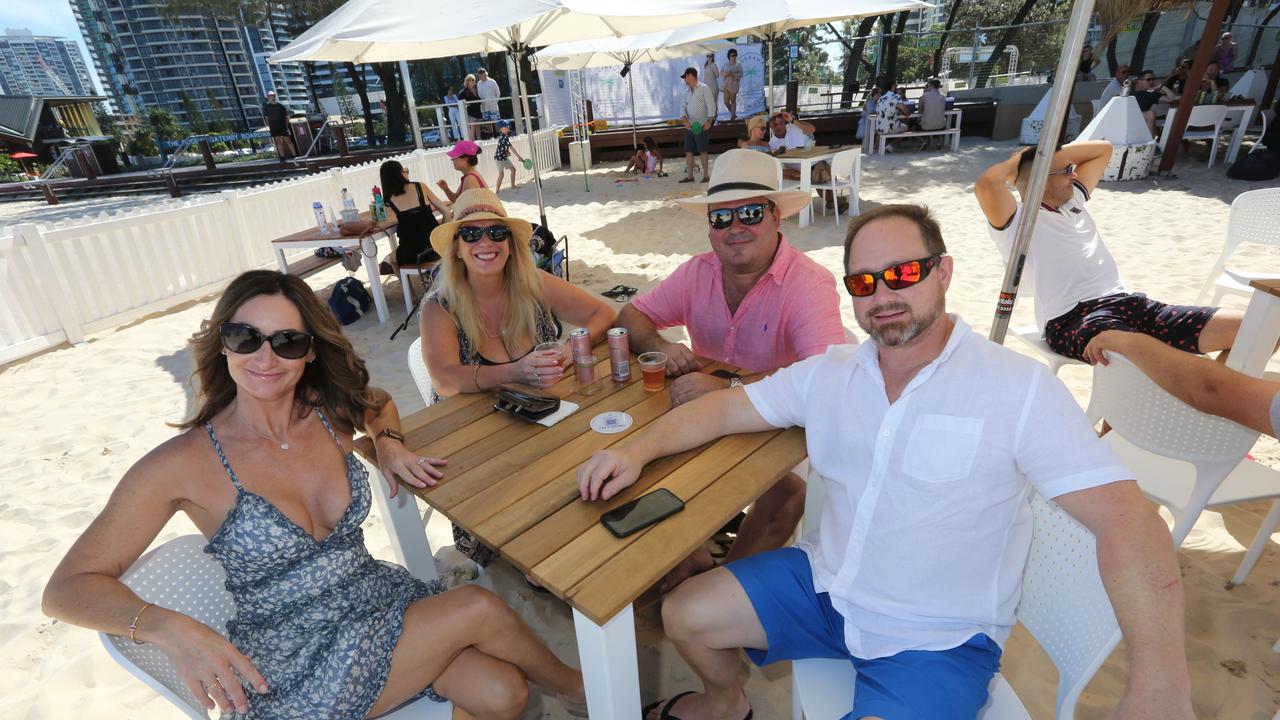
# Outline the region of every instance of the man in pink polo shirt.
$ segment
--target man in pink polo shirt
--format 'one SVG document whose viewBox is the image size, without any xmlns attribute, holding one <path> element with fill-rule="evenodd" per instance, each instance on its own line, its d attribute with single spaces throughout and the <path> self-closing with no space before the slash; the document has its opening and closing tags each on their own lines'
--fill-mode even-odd
<svg viewBox="0 0 1280 720">
<path fill-rule="evenodd" d="M 655 288 L 622 308 L 617 325 L 628 328 L 632 352 L 660 351 L 667 353 L 672 404 L 679 405 L 712 391 L 752 382 L 799 360 L 824 352 L 828 346 L 846 342 L 833 274 L 787 243 L 780 231 L 781 220 L 800 211 L 810 202 L 806 192 L 778 190 L 778 160 L 750 150 L 730 150 L 716 159 L 706 196 L 678 200 L 685 210 L 708 217 L 711 251 L 691 258 Z M 791 472 L 759 498 L 740 527 L 737 541 L 727 557 L 730 561 L 782 546 L 790 539 L 803 512 L 805 486 L 802 478 Z M 704 548 L 673 570 L 661 587 L 665 591 L 715 564 Z M 663 339 L 659 330 L 683 325 L 691 338 L 693 348 Z M 747 370 L 750 374 L 741 376 L 701 372 L 708 359 Z"/>
</svg>

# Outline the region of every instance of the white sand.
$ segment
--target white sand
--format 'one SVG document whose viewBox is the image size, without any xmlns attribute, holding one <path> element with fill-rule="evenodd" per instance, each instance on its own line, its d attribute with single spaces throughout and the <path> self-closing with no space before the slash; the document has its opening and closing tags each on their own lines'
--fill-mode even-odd
<svg viewBox="0 0 1280 720">
<path fill-rule="evenodd" d="M 212 298 L 99 335 L 83 347 L 58 349 L 1 370 L 0 473 L 6 484 L 0 519 L 0 718 L 175 718 L 173 708 L 110 661 L 93 633 L 46 619 L 39 611 L 40 592 L 54 565 L 103 504 L 125 468 L 174 432 L 164 424 L 186 418 L 192 409 L 186 339 L 212 309 Z M 1280 658 L 1270 648 L 1280 635 L 1280 550 L 1272 543 L 1244 586 L 1223 590 L 1268 509 L 1264 502 L 1205 513 L 1179 555 L 1187 590 L 1188 645 L 1199 717 L 1266 720 L 1280 703 Z M 705 222 L 670 205 L 670 198 L 702 192 L 702 186 L 679 185 L 680 166 L 670 161 L 671 178 L 618 183 L 618 164 L 591 172 L 589 193 L 584 192 L 582 174 L 556 173 L 545 182 L 552 228 L 571 237 L 572 280 L 597 293 L 619 283 L 648 289 L 692 254 L 707 250 Z M 1179 178 L 1104 185 L 1090 205 L 1130 286 L 1169 302 L 1192 302 L 1223 242 L 1230 199 L 1257 186 L 1224 179 L 1224 165 L 1206 171 L 1203 161 L 1182 161 Z M 939 216 L 958 269 L 949 307 L 986 333 L 1003 271 L 971 191 L 973 179 L 988 164 L 1006 156 L 1013 145 L 966 142 L 959 154 L 906 153 L 864 160 L 862 208 L 900 201 L 927 202 Z M 422 407 L 403 360 L 416 329 L 388 342 L 391 329 L 404 316 L 397 282 L 387 284 L 393 324 L 380 327 L 372 315 L 347 328 L 377 384 L 390 390 L 406 412 Z M 655 607 L 651 603 L 637 610 L 644 700 L 691 687 L 691 674 L 661 636 Z M 1003 669 L 1035 718 L 1051 717 L 1057 679 L 1052 664 L 1020 629 L 1008 645 Z M 564 604 L 528 592 L 509 571 L 493 572 L 497 587 L 566 659 L 576 660 L 571 619 Z M 802 230 L 791 220 L 783 227 L 790 240 L 820 263 L 839 272 L 843 232 L 819 212 L 815 225 Z M 753 672 L 748 693 L 761 720 L 790 717 L 789 670 L 783 666 Z M 1081 702 L 1080 718 L 1104 718 L 1120 693 L 1127 673 L 1119 650 L 1102 669 Z M 382 522 L 375 511 L 365 525 L 367 541 L 375 556 L 392 557 Z M 534 191 L 526 185 L 506 195 L 513 213 L 535 218 Z M 1088 369 L 1068 366 L 1061 374 L 1082 404 L 1089 393 Z M 1280 252 L 1253 249 L 1241 254 L 1261 268 L 1280 269 Z M 1263 461 L 1280 467 L 1277 443 L 1264 439 L 1254 451 Z M 176 517 L 157 541 L 195 531 L 185 517 Z M 565 717 L 556 706 L 535 701 L 525 717 Z M 311 278 L 312 287 L 323 290 L 344 274 L 336 268 Z M 447 545 L 449 532 L 437 516 L 430 528 L 434 547 Z M 37 215 L 36 206 L 15 203 L 0 210 L 0 216 Z M 1018 308 L 1015 321 L 1030 323 L 1030 304 Z M 847 296 L 842 305 L 847 326 L 855 327 Z M 452 548 L 437 553 L 450 565 L 458 559 Z"/>
</svg>

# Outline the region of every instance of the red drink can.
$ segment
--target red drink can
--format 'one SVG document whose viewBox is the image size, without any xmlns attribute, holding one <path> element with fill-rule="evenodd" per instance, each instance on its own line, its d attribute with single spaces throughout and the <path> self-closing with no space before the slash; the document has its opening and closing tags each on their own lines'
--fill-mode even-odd
<svg viewBox="0 0 1280 720">
<path fill-rule="evenodd" d="M 629 352 L 629 342 L 628 331 L 624 328 L 613 328 L 607 332 L 607 341 L 611 365 L 611 377 L 618 382 L 625 382 L 630 379 Z"/>
<path fill-rule="evenodd" d="M 580 328 L 571 332 L 570 337 L 571 356 L 575 361 L 581 358 L 585 358 L 592 355 L 592 348 L 588 329 L 584 328 Z"/>
</svg>

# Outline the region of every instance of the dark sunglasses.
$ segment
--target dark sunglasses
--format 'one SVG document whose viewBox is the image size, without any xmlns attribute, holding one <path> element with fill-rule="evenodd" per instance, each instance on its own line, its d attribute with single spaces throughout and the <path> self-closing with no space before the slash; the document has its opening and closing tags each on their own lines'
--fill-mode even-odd
<svg viewBox="0 0 1280 720">
<path fill-rule="evenodd" d="M 1069 164 L 1062 169 L 1048 172 L 1047 175 L 1051 176 L 1056 175 L 1070 175 L 1076 172 L 1077 165 L 1073 164 Z"/>
<path fill-rule="evenodd" d="M 511 236 L 511 231 L 509 227 L 500 224 L 485 227 L 467 226 L 458 228 L 457 235 L 461 240 L 469 244 L 473 244 L 479 241 L 486 233 L 493 242 L 504 242 Z"/>
<path fill-rule="evenodd" d="M 893 290 L 901 290 L 914 285 L 927 278 L 933 268 L 939 264 L 942 255 L 934 255 L 929 257 L 896 264 L 879 272 L 850 274 L 844 277 L 844 283 L 847 290 L 853 297 L 867 297 L 874 294 L 878 280 L 883 280 L 886 286 Z"/>
<path fill-rule="evenodd" d="M 259 330 L 248 324 L 232 322 L 225 322 L 220 325 L 220 337 L 223 345 L 227 350 L 239 354 L 250 354 L 256 352 L 264 341 L 268 342 L 276 355 L 285 359 L 299 359 L 305 356 L 311 348 L 313 338 L 311 334 L 290 330 L 283 330 L 268 336 L 263 334 Z"/>
<path fill-rule="evenodd" d="M 768 210 L 775 206 L 773 202 L 753 203 L 733 208 L 722 208 L 711 210 L 707 213 L 710 225 L 713 229 L 724 229 L 729 227 L 733 222 L 734 215 L 742 225 L 754 225 L 760 223 L 764 218 Z"/>
</svg>

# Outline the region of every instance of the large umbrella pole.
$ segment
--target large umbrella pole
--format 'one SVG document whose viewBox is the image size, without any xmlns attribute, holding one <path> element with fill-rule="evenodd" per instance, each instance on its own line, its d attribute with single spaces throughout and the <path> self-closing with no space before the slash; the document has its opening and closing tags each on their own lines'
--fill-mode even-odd
<svg viewBox="0 0 1280 720">
<path fill-rule="evenodd" d="M 1023 196 L 1017 231 L 1009 257 L 990 335 L 990 341 L 1003 344 L 1014 307 L 1030 241 L 1033 233 L 1057 141 L 1070 103 L 1076 69 L 1094 5 L 1094 0 L 1075 0 L 1058 64 L 1057 82 L 1051 88 L 1050 99 L 1040 134 L 1036 157 L 1034 159 L 1027 189 Z"/>
<path fill-rule="evenodd" d="M 521 71 L 521 61 L 525 51 L 521 46 L 514 46 L 510 50 L 514 60 L 516 80 L 521 102 L 521 110 L 529 132 L 535 187 L 538 201 L 541 225 L 547 227 L 547 221 L 538 158 L 538 149 L 536 145 L 536 139 L 532 130 L 531 116 L 527 92 Z"/>
<path fill-rule="evenodd" d="M 638 149 L 637 136 L 636 108 L 635 104 L 634 87 L 632 78 L 632 74 L 629 69 L 627 77 L 629 88 L 630 96 L 631 114 L 632 124 L 633 150 Z M 630 68 L 630 64 L 628 64 L 627 68 Z"/>
<path fill-rule="evenodd" d="M 415 145 L 418 150 L 424 149 L 417 108 L 407 61 L 402 60 L 398 62 L 403 83 L 405 95 L 408 107 L 409 117 L 414 138 Z"/>
</svg>

